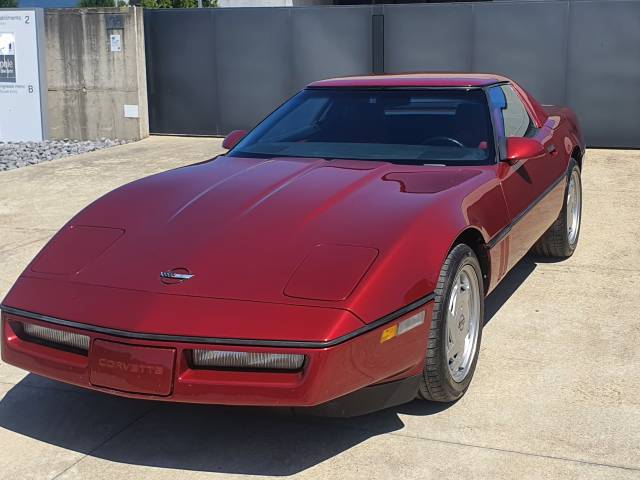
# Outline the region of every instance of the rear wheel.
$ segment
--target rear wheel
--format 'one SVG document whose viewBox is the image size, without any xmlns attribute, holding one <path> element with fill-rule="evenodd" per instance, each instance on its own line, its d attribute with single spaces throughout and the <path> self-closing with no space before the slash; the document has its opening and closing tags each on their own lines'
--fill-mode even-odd
<svg viewBox="0 0 640 480">
<path fill-rule="evenodd" d="M 569 168 L 569 175 L 563 207 L 558 217 L 549 229 L 538 241 L 533 247 L 532 252 L 537 255 L 554 258 L 567 258 L 573 255 L 578 243 L 581 222 L 582 204 L 581 173 L 576 161 L 572 158 Z"/>
<path fill-rule="evenodd" d="M 447 257 L 442 268 L 435 293 L 435 300 L 426 358 L 419 388 L 419 395 L 422 399 L 444 402 L 451 402 L 460 398 L 466 391 L 471 381 L 478 358 L 484 315 L 484 292 L 481 268 L 476 255 L 470 247 L 464 244 L 459 244 L 453 248 Z"/>
</svg>

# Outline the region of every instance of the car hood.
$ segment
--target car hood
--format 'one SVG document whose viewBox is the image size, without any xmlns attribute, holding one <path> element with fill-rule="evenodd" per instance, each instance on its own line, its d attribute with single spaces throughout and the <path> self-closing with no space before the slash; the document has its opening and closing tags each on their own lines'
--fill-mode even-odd
<svg viewBox="0 0 640 480">
<path fill-rule="evenodd" d="M 344 302 L 375 263 L 380 262 L 416 218 L 445 193 L 478 174 L 472 170 L 447 167 L 410 167 L 378 162 L 292 158 L 258 159 L 220 157 L 215 160 L 173 170 L 128 184 L 104 196 L 81 212 L 53 238 L 27 269 L 27 275 L 132 290 L 215 298 L 276 302 Z M 167 271 L 193 275 L 189 280 L 162 280 L 159 273 Z"/>
</svg>

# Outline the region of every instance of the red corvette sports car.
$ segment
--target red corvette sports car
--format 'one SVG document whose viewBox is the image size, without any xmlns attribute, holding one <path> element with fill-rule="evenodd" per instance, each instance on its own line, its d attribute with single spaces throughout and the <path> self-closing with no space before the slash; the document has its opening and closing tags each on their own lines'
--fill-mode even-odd
<svg viewBox="0 0 640 480">
<path fill-rule="evenodd" d="M 89 205 L 61 229 L 23 272 L 2 303 L 2 361 L 63 382 L 123 396 L 181 402 L 268 406 L 313 407 L 333 415 L 359 413 L 419 398 L 446 402 L 455 401 L 467 390 L 477 362 L 483 326 L 484 299 L 531 248 L 542 256 L 571 257 L 579 238 L 581 214 L 581 169 L 585 147 L 575 114 L 569 108 L 540 105 L 516 83 L 502 76 L 482 74 L 408 74 L 331 79 L 312 83 L 272 113 L 251 132 L 234 131 L 224 140 L 228 153 L 209 161 L 169 171 L 122 186 Z"/>
</svg>

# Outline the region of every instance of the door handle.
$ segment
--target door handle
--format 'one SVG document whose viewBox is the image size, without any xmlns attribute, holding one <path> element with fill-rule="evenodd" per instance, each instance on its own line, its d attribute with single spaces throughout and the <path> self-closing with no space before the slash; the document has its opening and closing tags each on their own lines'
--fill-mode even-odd
<svg viewBox="0 0 640 480">
<path fill-rule="evenodd" d="M 547 147 L 548 154 L 549 153 L 554 156 L 558 153 L 556 148 L 555 145 L 551 144 L 550 143 Z"/>
</svg>

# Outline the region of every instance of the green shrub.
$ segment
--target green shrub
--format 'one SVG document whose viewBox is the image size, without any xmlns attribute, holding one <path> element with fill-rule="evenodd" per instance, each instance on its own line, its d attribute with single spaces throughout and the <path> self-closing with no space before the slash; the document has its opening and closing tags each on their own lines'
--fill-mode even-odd
<svg viewBox="0 0 640 480">
<path fill-rule="evenodd" d="M 145 8 L 194 8 L 198 7 L 198 0 L 141 0 L 136 3 Z M 98 7 L 113 7 L 116 2 L 113 0 L 79 0 L 79 7 L 85 8 Z M 218 0 L 202 0 L 203 7 L 207 8 L 218 7 Z M 0 0 L 0 7 L 15 7 L 18 0 Z M 117 0 L 117 5 L 120 6 L 125 6 L 126 2 L 123 0 Z"/>
<path fill-rule="evenodd" d="M 194 8 L 198 7 L 198 0 L 140 0 L 140 6 L 147 8 Z M 218 6 L 218 0 L 203 0 L 203 7 L 209 8 Z"/>
<path fill-rule="evenodd" d="M 116 3 L 112 0 L 80 0 L 78 6 L 82 8 L 108 7 L 114 7 Z"/>
<path fill-rule="evenodd" d="M 17 8 L 17 0 L 0 0 L 0 8 Z"/>
</svg>

